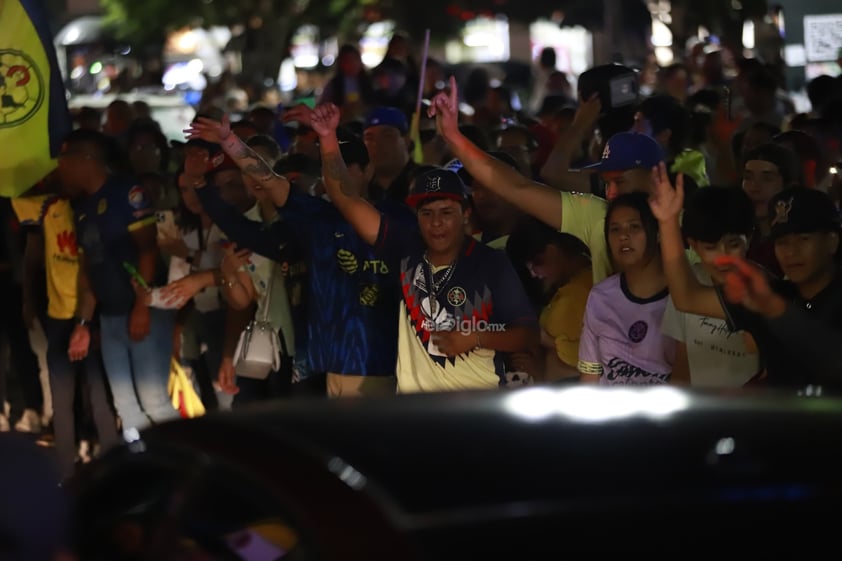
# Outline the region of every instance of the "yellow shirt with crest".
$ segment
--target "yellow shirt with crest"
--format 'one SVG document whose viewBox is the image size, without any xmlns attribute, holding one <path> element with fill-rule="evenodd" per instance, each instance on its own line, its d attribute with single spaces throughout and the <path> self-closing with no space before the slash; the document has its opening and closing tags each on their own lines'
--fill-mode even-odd
<svg viewBox="0 0 842 561">
<path fill-rule="evenodd" d="M 61 320 L 73 319 L 76 310 L 78 274 L 80 267 L 73 212 L 68 200 L 52 195 L 12 199 L 12 204 L 18 218 L 22 225 L 41 225 L 44 239 L 45 262 L 48 302 L 48 317 Z"/>
</svg>

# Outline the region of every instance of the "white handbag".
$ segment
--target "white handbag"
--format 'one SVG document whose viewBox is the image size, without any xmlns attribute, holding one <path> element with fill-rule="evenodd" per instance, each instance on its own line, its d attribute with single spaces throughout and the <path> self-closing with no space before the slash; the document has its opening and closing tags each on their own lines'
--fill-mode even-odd
<svg viewBox="0 0 842 561">
<path fill-rule="evenodd" d="M 260 380 L 265 380 L 271 372 L 278 371 L 281 365 L 281 355 L 282 349 L 279 335 L 269 322 L 269 312 L 271 304 L 271 295 L 274 284 L 274 274 L 275 270 L 273 267 L 273 275 L 270 279 L 264 307 L 258 317 L 251 321 L 241 334 L 234 355 L 234 364 L 236 375 L 242 377 Z"/>
</svg>

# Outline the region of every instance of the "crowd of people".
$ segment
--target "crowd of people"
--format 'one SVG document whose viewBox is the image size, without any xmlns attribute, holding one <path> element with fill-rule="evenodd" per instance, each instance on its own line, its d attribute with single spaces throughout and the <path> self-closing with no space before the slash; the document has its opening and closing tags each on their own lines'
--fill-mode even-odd
<svg viewBox="0 0 842 561">
<path fill-rule="evenodd" d="M 755 59 L 738 60 L 733 79 L 680 64 L 661 69 L 655 92 L 629 100 L 616 100 L 607 84 L 636 74 L 621 66 L 597 67 L 580 76 L 575 93 L 547 51 L 536 74 L 534 112 L 515 111 L 511 91 L 472 75 L 462 89 L 433 62 L 423 78 L 425 102 L 416 133 L 413 126 L 412 72 L 404 37 L 400 39 L 375 89 L 354 45 L 341 49 L 336 74 L 317 105 L 229 114 L 208 94 L 182 143 L 169 143 L 144 107 L 115 101 L 102 120 L 88 109 L 63 144 L 56 171 L 26 195 L 5 204 L 7 249 L 3 276 L 8 302 L 21 308 L 5 315 L 10 363 L 22 390 L 14 425 L 8 407 L 0 413 L 0 429 L 39 433 L 51 425 L 61 473 L 72 475 L 82 441 L 96 441 L 101 449 L 138 439 L 141 429 L 181 416 L 168 384 L 173 370 L 185 371 L 206 411 L 224 411 L 268 399 L 321 395 L 336 398 L 461 390 L 491 390 L 530 384 L 575 383 L 610 385 L 674 384 L 705 388 L 841 386 L 842 296 L 838 171 L 835 162 L 842 161 L 842 79 L 822 76 L 809 83 L 811 114 L 794 114 L 771 70 Z M 277 361 L 265 377 L 244 374 L 244 333 L 268 323 L 278 335 Z M 42 331 L 47 344 L 31 344 L 25 334 Z M 0 403 L 8 402 L 5 379 L 0 379 Z"/>
</svg>

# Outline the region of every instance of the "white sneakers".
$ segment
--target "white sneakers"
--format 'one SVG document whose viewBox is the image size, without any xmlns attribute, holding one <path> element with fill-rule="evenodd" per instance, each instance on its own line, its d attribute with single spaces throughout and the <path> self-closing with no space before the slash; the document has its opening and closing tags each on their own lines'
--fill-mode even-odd
<svg viewBox="0 0 842 561">
<path fill-rule="evenodd" d="M 15 430 L 18 432 L 38 434 L 42 433 L 42 422 L 41 417 L 34 409 L 26 409 L 20 419 L 15 425 Z"/>
</svg>

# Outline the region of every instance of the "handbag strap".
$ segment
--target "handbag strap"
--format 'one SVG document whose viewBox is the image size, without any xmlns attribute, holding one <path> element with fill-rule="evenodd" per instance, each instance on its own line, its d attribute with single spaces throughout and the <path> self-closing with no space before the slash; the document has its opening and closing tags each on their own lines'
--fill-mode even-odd
<svg viewBox="0 0 842 561">
<path fill-rule="evenodd" d="M 272 300 L 272 295 L 277 264 L 273 261 L 271 270 L 267 285 L 266 294 L 264 302 L 264 306 L 257 320 L 262 323 L 267 323 L 269 320 L 270 308 Z"/>
</svg>

